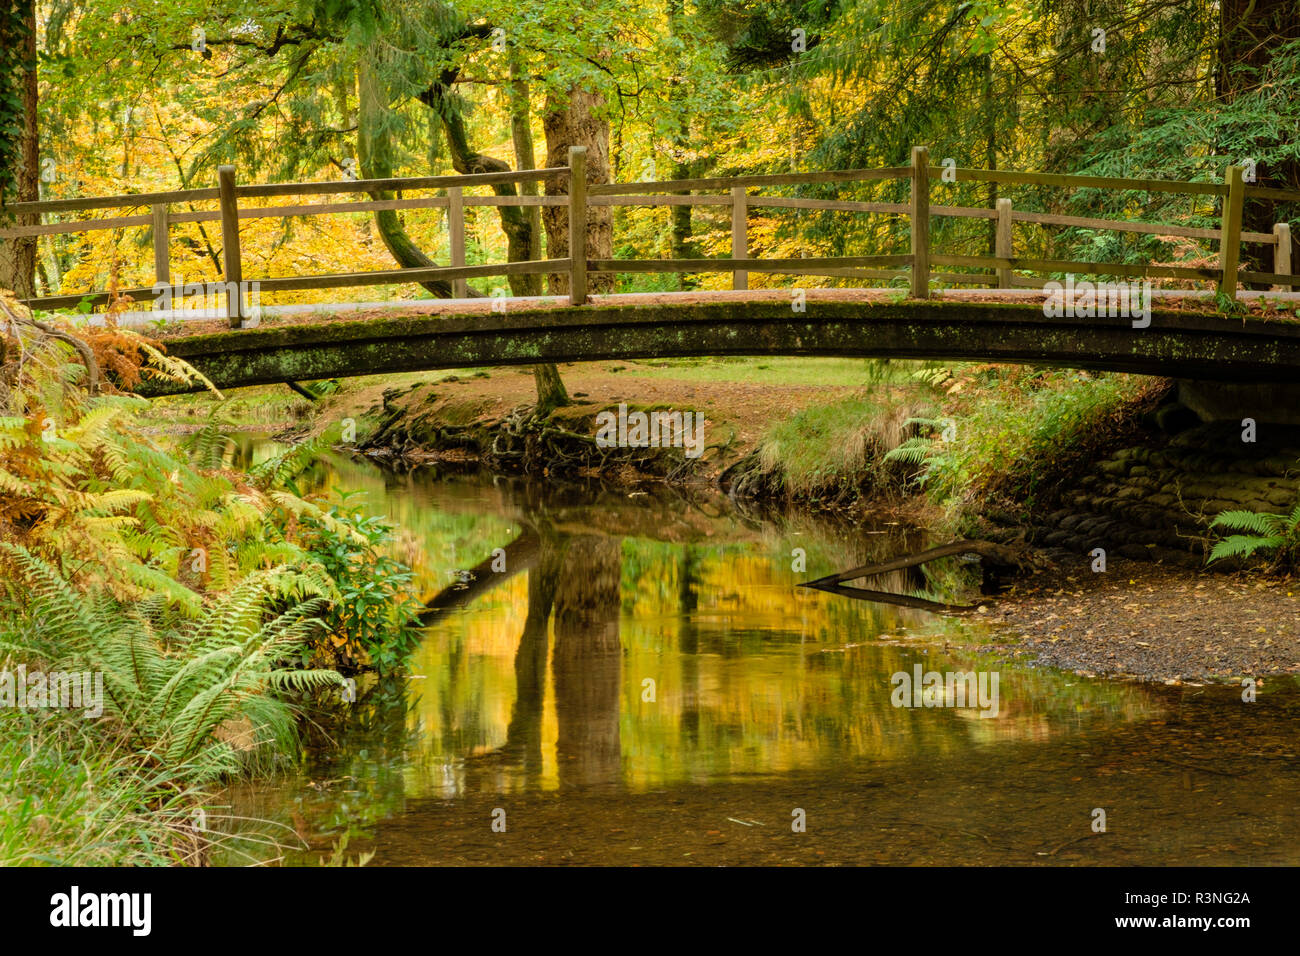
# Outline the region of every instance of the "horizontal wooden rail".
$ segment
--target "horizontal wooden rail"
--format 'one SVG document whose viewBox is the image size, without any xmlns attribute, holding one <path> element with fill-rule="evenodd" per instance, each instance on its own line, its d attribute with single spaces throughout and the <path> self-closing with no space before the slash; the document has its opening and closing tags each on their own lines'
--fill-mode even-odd
<svg viewBox="0 0 1300 956">
<path fill-rule="evenodd" d="M 238 209 L 238 220 L 404 209 L 447 207 L 447 196 L 398 200 L 307 204 L 273 207 L 245 207 Z M 0 229 L 0 238 L 30 235 L 42 235 L 97 231 L 154 224 L 152 216 L 120 217 Z M 168 215 L 168 223 L 200 223 L 221 221 L 220 211 L 198 211 L 194 212 L 173 212 Z"/>
<path fill-rule="evenodd" d="M 549 259 L 460 267 L 432 267 L 312 276 L 269 278 L 252 281 L 260 292 L 369 286 L 390 284 L 394 285 L 443 279 L 448 280 L 531 274 L 543 274 L 567 271 L 572 263 L 570 259 Z M 65 295 L 26 300 L 26 304 L 35 309 L 75 308 L 85 300 L 96 306 L 107 303 L 111 297 L 107 291 L 77 295 Z M 118 290 L 117 296 L 129 296 L 134 302 L 146 302 L 159 294 L 151 287 Z M 186 296 L 184 285 L 172 285 L 171 294 L 176 300 Z M 220 279 L 211 282 L 213 287 L 221 285 Z"/>
<path fill-rule="evenodd" d="M 404 177 L 300 183 L 250 184 L 236 187 L 237 198 L 429 189 L 537 181 L 568 174 L 568 167 L 550 167 L 541 169 L 493 173 L 428 177 Z M 111 208 L 137 208 L 151 205 L 211 201 L 220 198 L 217 188 L 205 188 L 93 198 L 49 200 L 6 204 L 1 210 L 6 213 L 23 214 L 59 213 Z M 526 200 L 549 197 L 525 197 L 521 205 L 535 204 Z"/>
<path fill-rule="evenodd" d="M 1217 240 L 1221 239 L 1220 230 L 1216 228 L 1190 227 L 1167 224 L 1161 224 L 1116 220 L 1097 219 L 1085 217 L 1017 211 L 1013 210 L 1011 218 L 1015 221 L 1049 225 L 1056 225 L 1137 233 Z M 1258 241 L 1276 241 L 1270 234 L 1248 234 L 1261 237 Z"/>
<path fill-rule="evenodd" d="M 1228 187 L 1222 184 L 1198 183 L 1174 181 L 1119 178 L 1033 172 L 1024 172 L 955 167 L 952 171 L 957 182 L 975 181 L 1027 185 L 1041 185 L 1071 188 L 1097 188 L 1127 191 L 1165 192 L 1207 195 L 1227 195 Z M 928 176 L 933 179 L 942 177 L 946 169 L 932 166 L 928 168 Z"/>
<path fill-rule="evenodd" d="M 751 207 L 766 207 L 892 214 L 905 214 L 909 212 L 909 205 L 902 203 L 865 202 L 811 199 L 792 197 L 774 197 L 755 195 L 747 198 L 747 205 Z"/>
<path fill-rule="evenodd" d="M 508 196 L 463 196 L 463 206 L 490 207 L 517 206 L 529 207 L 534 206 L 566 206 L 568 201 L 567 196 L 563 195 L 520 195 Z"/>
<path fill-rule="evenodd" d="M 666 195 L 662 196 L 652 195 L 637 196 L 629 195 L 605 195 L 588 197 L 588 205 L 593 206 L 702 206 L 732 206 L 731 196 L 705 195 L 701 196 L 689 195 Z"/>
<path fill-rule="evenodd" d="M 260 279 L 260 290 L 266 292 L 408 283 L 447 279 L 463 279 L 563 272 L 568 270 L 571 264 L 570 259 L 549 259 L 453 267 L 426 267 L 313 276 Z"/>
<path fill-rule="evenodd" d="M 135 303 L 152 300 L 155 294 L 152 288 L 129 288 L 118 290 L 112 294 L 105 292 L 92 292 L 52 296 L 23 300 L 25 305 L 36 310 L 54 310 L 75 308 L 85 302 L 95 306 L 107 304 L 114 295 L 128 297 Z"/>
<path fill-rule="evenodd" d="M 818 268 L 812 274 L 819 276 L 858 279 L 880 279 L 888 281 L 899 280 L 906 282 L 910 276 L 910 270 L 861 269 L 845 268 Z M 998 283 L 997 275 L 974 273 L 932 273 L 929 277 L 934 281 L 955 284 L 994 286 Z"/>
<path fill-rule="evenodd" d="M 1283 201 L 1300 202 L 1300 190 L 1256 186 L 1247 184 L 1244 189 L 1244 193 L 1247 198 L 1258 198 L 1279 200 Z"/>
<path fill-rule="evenodd" d="M 982 208 L 944 206 L 934 205 L 930 207 L 930 214 L 951 217 L 982 218 L 997 219 L 997 210 Z"/>
<path fill-rule="evenodd" d="M 1067 260 L 1021 258 L 1005 258 L 992 256 L 932 255 L 931 262 L 936 265 L 961 266 L 1053 272 L 1062 272 L 1086 275 L 1111 275 L 1189 279 L 1218 279 L 1221 270 L 1213 268 L 1200 268 L 1132 265 L 1119 263 L 1096 263 Z"/>
<path fill-rule="evenodd" d="M 255 207 L 241 207 L 237 214 L 239 220 L 306 216 L 345 213 L 358 213 L 389 210 L 447 208 L 450 200 L 445 196 L 419 198 L 331 203 L 312 203 L 289 206 Z M 152 215 L 87 220 L 0 229 L 0 238 L 85 232 L 152 225 Z M 463 198 L 463 205 L 488 207 L 507 206 L 559 206 L 568 202 L 565 196 L 477 196 Z M 221 215 L 219 211 L 171 212 L 168 217 L 169 223 L 196 223 L 221 221 Z"/>
<path fill-rule="evenodd" d="M 266 218 L 273 218 L 404 209 L 445 208 L 449 201 L 446 196 L 393 200 L 382 200 L 333 203 L 312 203 L 289 206 L 263 207 L 239 207 L 238 214 L 239 220 Z M 173 213 L 170 217 L 171 222 L 199 222 L 216 221 L 220 219 L 220 212 Z"/>
<path fill-rule="evenodd" d="M 1282 286 L 1300 286 L 1300 274 L 1274 273 L 1247 271 L 1239 271 L 1238 276 L 1239 282 L 1267 283 Z M 1262 290 L 1259 294 L 1266 294 Z"/>
<path fill-rule="evenodd" d="M 932 272 L 930 276 L 932 280 L 952 284 L 966 284 L 973 285 L 998 286 L 999 282 L 998 278 L 995 274 L 961 273 L 938 273 Z"/>
<path fill-rule="evenodd" d="M 734 258 L 664 260 L 635 260 L 611 259 L 589 260 L 588 269 L 593 272 L 636 273 L 718 272 L 750 271 L 757 272 L 780 272 L 794 274 L 816 274 L 815 270 L 827 268 L 910 266 L 913 259 L 909 254 L 851 257 L 817 257 L 776 259 Z"/>
<path fill-rule="evenodd" d="M 449 175 L 429 177 L 403 177 L 379 179 L 364 179 L 321 182 L 254 184 L 236 187 L 236 196 L 241 199 L 271 196 L 325 194 L 357 192 L 434 189 L 456 187 L 467 188 L 478 186 L 537 181 L 559 176 L 568 177 L 569 167 L 549 167 L 540 169 L 463 175 Z"/>
<path fill-rule="evenodd" d="M 100 231 L 139 226 L 143 225 L 147 226 L 153 224 L 153 215 L 142 215 L 35 225 L 5 228 L 0 228 L 0 239 L 46 235 Z M 211 213 L 212 219 L 220 219 L 219 213 Z"/>
<path fill-rule="evenodd" d="M 219 199 L 219 190 L 214 188 L 169 191 L 165 192 L 133 194 L 109 197 L 34 201 L 8 204 L 0 208 L 0 212 L 20 214 L 39 214 L 69 212 L 108 208 L 135 208 L 165 203 L 209 201 Z"/>
<path fill-rule="evenodd" d="M 588 189 L 589 195 L 594 196 L 699 190 L 728 189 L 740 186 L 791 185 L 877 180 L 902 178 L 910 175 L 910 167 L 848 170 L 778 174 L 765 174 L 649 182 L 595 184 Z"/>
</svg>

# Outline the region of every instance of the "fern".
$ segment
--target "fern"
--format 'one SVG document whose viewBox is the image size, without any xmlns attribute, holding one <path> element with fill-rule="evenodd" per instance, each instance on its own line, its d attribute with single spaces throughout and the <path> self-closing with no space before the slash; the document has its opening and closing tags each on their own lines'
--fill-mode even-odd
<svg viewBox="0 0 1300 956">
<path fill-rule="evenodd" d="M 1274 535 L 1285 527 L 1286 516 L 1240 510 L 1221 512 L 1211 523 L 1211 528 L 1221 527 L 1233 531 L 1245 532 L 1256 535 Z"/>
<path fill-rule="evenodd" d="M 941 430 L 948 424 L 945 420 L 922 417 L 911 417 L 904 422 L 904 428 L 918 427 L 929 433 L 913 435 L 903 441 L 884 455 L 884 461 L 898 462 L 923 469 L 914 481 L 919 486 L 925 486 L 935 468 L 947 461 L 947 456 L 940 452 L 941 442 L 933 433 Z"/>
<path fill-rule="evenodd" d="M 1216 542 L 1208 558 L 1209 562 L 1232 558 L 1246 558 L 1262 550 L 1274 550 L 1282 547 L 1287 541 L 1286 536 L 1263 536 L 1231 535 Z"/>
<path fill-rule="evenodd" d="M 280 454 L 257 464 L 249 470 L 250 475 L 260 487 L 270 490 L 284 489 L 327 451 L 332 443 L 328 433 L 295 445 Z"/>
<path fill-rule="evenodd" d="M 230 423 L 218 416 L 219 406 L 211 411 L 208 421 L 203 428 L 182 440 L 181 447 L 188 453 L 190 463 L 195 469 L 214 470 L 223 467 L 226 452 L 234 443 L 223 431 L 223 427 L 229 427 Z"/>
<path fill-rule="evenodd" d="M 1232 534 L 1217 541 L 1208 556 L 1207 563 L 1231 558 L 1244 559 L 1263 551 L 1276 552 L 1275 561 L 1279 563 L 1293 561 L 1300 550 L 1300 504 L 1288 515 L 1264 513 L 1241 510 L 1225 511 L 1216 516 L 1210 525 L 1211 530 L 1219 528 L 1240 533 Z"/>
<path fill-rule="evenodd" d="M 307 692 L 342 682 L 334 670 L 303 670 L 289 664 L 303 657 L 321 626 L 322 597 L 311 597 L 276 615 L 269 611 L 285 589 L 282 577 L 295 578 L 294 572 L 279 568 L 257 572 L 187 624 L 158 600 L 139 607 L 105 599 L 89 602 L 54 567 L 22 548 L 3 543 L 21 569 L 29 593 L 28 618 L 39 622 L 20 644 L 7 640 L 6 645 L 25 654 L 42 653 L 60 669 L 103 673 L 106 700 L 104 714 L 136 749 L 199 784 L 238 774 L 293 746 L 296 732 L 294 709 L 282 694 Z"/>
<path fill-rule="evenodd" d="M 913 465 L 923 465 L 934 459 L 934 441 L 928 437 L 914 436 L 907 439 L 895 448 L 886 453 L 885 460 L 890 461 L 898 461 Z"/>
</svg>

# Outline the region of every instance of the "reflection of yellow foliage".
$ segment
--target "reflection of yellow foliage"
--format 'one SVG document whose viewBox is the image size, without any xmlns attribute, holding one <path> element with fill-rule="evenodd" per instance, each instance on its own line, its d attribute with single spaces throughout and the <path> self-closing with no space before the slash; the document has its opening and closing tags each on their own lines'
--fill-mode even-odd
<svg viewBox="0 0 1300 956">
<path fill-rule="evenodd" d="M 975 712 L 944 708 L 895 709 L 891 704 L 889 676 L 921 659 L 907 646 L 871 642 L 885 628 L 897 628 L 907 614 L 853 602 L 795 599 L 794 574 L 759 550 L 736 548 L 700 556 L 693 572 L 697 611 L 682 616 L 679 548 L 635 541 L 624 545 L 643 573 L 624 584 L 620 637 L 624 650 L 618 701 L 623 780 L 638 789 L 687 780 L 703 781 L 737 773 L 790 772 L 861 760 L 899 760 L 968 752 L 973 744 L 1042 739 L 1059 731 L 1062 706 L 1070 715 L 1083 687 L 1059 699 L 1059 678 L 1002 674 L 1000 719 L 976 719 Z M 430 677 L 416 719 L 427 735 L 431 760 L 464 757 L 464 746 L 481 755 L 504 746 L 515 702 L 514 656 L 527 612 L 527 581 L 521 576 L 479 600 L 468 612 L 433 629 L 417 660 L 417 669 Z M 559 786 L 552 749 L 558 729 L 553 693 L 548 690 L 542 726 L 545 765 L 542 786 Z M 1142 696 L 1110 691 L 1097 707 L 1099 715 L 1141 713 Z M 925 659 L 927 668 L 967 670 L 983 666 L 933 653 Z M 656 701 L 643 701 L 644 679 L 655 680 Z M 468 742 L 463 735 L 472 727 L 478 736 Z M 646 548 L 659 560 L 646 561 Z"/>
</svg>

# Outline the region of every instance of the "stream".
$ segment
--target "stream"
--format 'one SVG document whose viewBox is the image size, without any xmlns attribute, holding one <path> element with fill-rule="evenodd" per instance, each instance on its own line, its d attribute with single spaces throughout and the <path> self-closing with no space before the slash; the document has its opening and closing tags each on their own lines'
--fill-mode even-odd
<svg viewBox="0 0 1300 956">
<path fill-rule="evenodd" d="M 317 865 L 345 838 L 340 856 L 370 855 L 373 865 L 562 864 L 1026 864 L 1123 865 L 1300 863 L 1300 774 L 1296 758 L 1300 697 L 1294 682 L 1275 681 L 1248 704 L 1237 687 L 1121 683 L 1005 662 L 980 650 L 993 636 L 975 614 L 960 619 L 797 588 L 800 581 L 926 548 L 925 533 L 893 523 L 851 526 L 803 513 L 746 513 L 712 489 L 572 487 L 431 468 L 400 474 L 336 455 L 303 476 L 302 491 L 335 487 L 362 494 L 367 508 L 399 523 L 396 553 L 415 569 L 420 599 L 430 605 L 423 639 L 404 680 L 358 682 L 358 699 L 307 723 L 301 770 L 232 786 L 222 794 L 229 831 L 215 862 Z M 947 602 L 977 598 L 978 567 L 947 559 L 868 581 L 867 587 Z M 922 692 L 931 674 L 975 674 L 971 684 Z M 272 453 L 274 444 L 241 436 L 244 461 Z"/>
</svg>

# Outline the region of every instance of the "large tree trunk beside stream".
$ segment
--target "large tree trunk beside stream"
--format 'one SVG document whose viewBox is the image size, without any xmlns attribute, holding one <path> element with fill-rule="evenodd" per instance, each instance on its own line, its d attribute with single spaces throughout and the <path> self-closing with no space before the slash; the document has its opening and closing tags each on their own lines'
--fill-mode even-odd
<svg viewBox="0 0 1300 956">
<path fill-rule="evenodd" d="M 549 98 L 543 120 L 547 149 L 547 167 L 568 166 L 570 146 L 586 146 L 586 177 L 588 184 L 609 183 L 609 123 L 603 116 L 604 98 L 598 93 L 575 87 L 569 91 L 564 103 Z M 587 205 L 587 258 L 612 259 L 612 207 Z M 569 255 L 568 210 L 564 205 L 543 207 L 542 217 L 546 232 L 549 258 L 565 258 Z M 589 292 L 606 293 L 614 288 L 614 275 L 609 273 L 588 273 Z M 548 275 L 549 292 L 554 295 L 565 295 L 570 291 L 569 276 L 567 272 Z M 547 195 L 566 195 L 567 187 L 562 180 L 547 181 Z"/>
<path fill-rule="evenodd" d="M 0 0 L 8 8 L 0 19 L 0 47 L 8 51 L 21 50 L 21 63 L 17 71 L 0 78 L 0 96 L 11 97 L 20 104 L 20 128 L 10 170 L 13 181 L 3 200 L 23 202 L 39 200 L 38 171 L 36 41 L 35 4 L 30 0 Z M 0 240 L 0 288 L 11 289 L 20 299 L 35 297 L 36 236 L 16 239 Z M 32 225 L 39 221 L 36 215 L 13 216 L 13 225 Z M 0 122 L 9 118 L 8 110 L 0 110 Z M 0 221 L 8 219 L 0 212 Z"/>
</svg>

